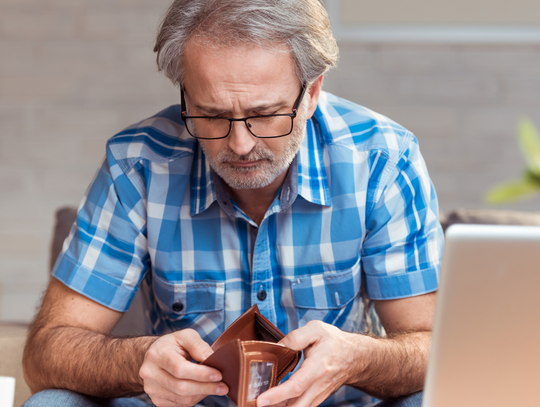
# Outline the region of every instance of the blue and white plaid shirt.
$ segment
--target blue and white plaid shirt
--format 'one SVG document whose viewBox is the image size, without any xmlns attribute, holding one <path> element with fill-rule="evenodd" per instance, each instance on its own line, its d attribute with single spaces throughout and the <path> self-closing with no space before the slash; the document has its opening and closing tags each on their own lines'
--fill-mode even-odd
<svg viewBox="0 0 540 407">
<path fill-rule="evenodd" d="M 346 331 L 363 331 L 366 325 L 361 285 L 370 299 L 395 299 L 427 293 L 437 289 L 443 237 L 438 218 L 437 200 L 415 137 L 407 130 L 382 115 L 322 91 L 316 112 L 307 124 L 307 135 L 282 187 L 258 227 L 226 193 L 221 181 L 213 173 L 196 139 L 189 136 L 180 119 L 180 106 L 173 106 L 117 134 L 109 140 L 105 159 L 81 203 L 77 219 L 52 274 L 74 290 L 114 310 L 126 311 L 139 287 L 145 295 L 149 331 L 157 335 L 185 328 L 197 329 L 203 339 L 211 343 L 237 318 L 253 304 L 285 334 L 315 319 L 332 324 Z M 354 389 L 342 387 L 328 403 L 364 405 L 373 400 Z M 227 405 L 227 397 L 208 397 L 205 404 Z"/>
</svg>

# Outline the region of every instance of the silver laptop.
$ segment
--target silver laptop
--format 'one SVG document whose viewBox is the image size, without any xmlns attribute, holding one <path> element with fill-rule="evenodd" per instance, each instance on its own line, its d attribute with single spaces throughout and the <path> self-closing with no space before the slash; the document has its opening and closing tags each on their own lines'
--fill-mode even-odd
<svg viewBox="0 0 540 407">
<path fill-rule="evenodd" d="M 540 406 L 540 303 L 540 227 L 526 226 L 454 225 L 447 230 L 440 285 L 437 301 L 432 343 L 422 407 L 448 407 L 487 406 L 491 407 L 528 406 Z"/>
</svg>

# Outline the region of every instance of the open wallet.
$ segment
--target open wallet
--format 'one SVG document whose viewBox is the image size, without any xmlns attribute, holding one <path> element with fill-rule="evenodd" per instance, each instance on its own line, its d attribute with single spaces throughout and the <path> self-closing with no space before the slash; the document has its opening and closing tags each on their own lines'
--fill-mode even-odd
<svg viewBox="0 0 540 407">
<path fill-rule="evenodd" d="M 229 388 L 228 396 L 240 407 L 255 407 L 257 397 L 265 391 L 275 386 L 289 373 L 295 368 L 301 357 L 302 351 L 296 351 L 277 343 L 285 336 L 281 331 L 259 312 L 258 306 L 254 305 L 227 328 L 218 338 L 211 347 L 215 352 L 201 363 L 217 369 L 222 373 L 222 380 Z"/>
</svg>

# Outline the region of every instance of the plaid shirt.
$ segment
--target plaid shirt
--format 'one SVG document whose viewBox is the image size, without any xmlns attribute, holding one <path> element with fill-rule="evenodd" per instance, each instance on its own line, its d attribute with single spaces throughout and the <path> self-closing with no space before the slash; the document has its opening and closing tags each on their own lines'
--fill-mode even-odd
<svg viewBox="0 0 540 407">
<path fill-rule="evenodd" d="M 221 181 L 212 171 L 197 141 L 184 130 L 179 106 L 173 106 L 117 134 L 109 140 L 105 159 L 81 203 L 78 216 L 52 274 L 76 291 L 114 310 L 126 311 L 138 289 L 143 290 L 150 333 L 161 334 L 185 328 L 196 329 L 210 344 L 237 318 L 253 304 L 285 334 L 313 320 L 321 320 L 347 331 L 364 331 L 365 322 L 361 285 L 370 299 L 395 299 L 427 293 L 437 289 L 443 237 L 438 218 L 437 200 L 415 137 L 408 131 L 386 117 L 322 91 L 316 112 L 307 124 L 307 135 L 284 183 L 259 226 L 250 219 L 225 191 Z M 372 399 L 353 389 L 343 387 L 327 402 L 364 405 Z M 206 405 L 227 404 L 227 398 L 205 398 Z"/>
</svg>

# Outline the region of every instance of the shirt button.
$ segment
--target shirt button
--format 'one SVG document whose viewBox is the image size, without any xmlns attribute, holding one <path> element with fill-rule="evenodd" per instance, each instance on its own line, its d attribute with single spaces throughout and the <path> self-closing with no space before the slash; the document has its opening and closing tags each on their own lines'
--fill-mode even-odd
<svg viewBox="0 0 540 407">
<path fill-rule="evenodd" d="M 266 299 L 267 295 L 266 291 L 265 290 L 261 290 L 257 293 L 257 297 L 260 301 L 264 301 Z"/>
<path fill-rule="evenodd" d="M 182 311 L 184 307 L 183 303 L 181 302 L 177 302 L 172 305 L 172 307 L 173 311 L 178 312 Z"/>
</svg>

